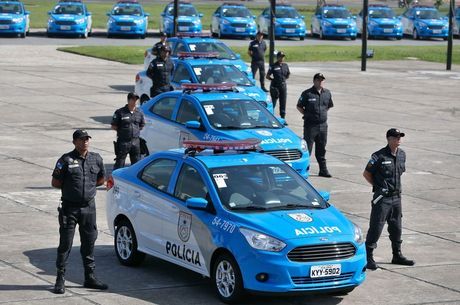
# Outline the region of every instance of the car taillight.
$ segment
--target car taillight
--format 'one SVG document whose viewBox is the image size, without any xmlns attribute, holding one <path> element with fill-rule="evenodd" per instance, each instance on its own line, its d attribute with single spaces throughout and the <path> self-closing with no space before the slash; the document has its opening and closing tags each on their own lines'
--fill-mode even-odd
<svg viewBox="0 0 460 305">
<path fill-rule="evenodd" d="M 139 74 L 136 74 L 135 81 L 136 82 L 137 82 L 141 79 L 140 78 Z"/>
<path fill-rule="evenodd" d="M 106 190 L 109 191 L 114 185 L 114 180 L 112 176 L 111 176 L 107 179 L 106 186 Z"/>
</svg>

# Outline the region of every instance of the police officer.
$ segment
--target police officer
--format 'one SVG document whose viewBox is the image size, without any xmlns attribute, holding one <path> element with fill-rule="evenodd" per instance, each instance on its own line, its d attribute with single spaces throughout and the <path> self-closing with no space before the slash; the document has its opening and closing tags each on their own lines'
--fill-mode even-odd
<svg viewBox="0 0 460 305">
<path fill-rule="evenodd" d="M 285 56 L 284 52 L 277 52 L 277 60 L 274 64 L 269 67 L 266 78 L 271 80 L 270 89 L 270 93 L 272 100 L 274 109 L 276 106 L 277 101 L 279 97 L 279 110 L 281 118 L 285 118 L 286 112 L 287 87 L 286 82 L 290 75 L 289 67 L 284 61 Z"/>
<path fill-rule="evenodd" d="M 310 156 L 312 152 L 313 144 L 315 144 L 315 156 L 319 165 L 319 176 L 324 177 L 332 177 L 327 168 L 325 155 L 326 153 L 327 135 L 328 129 L 327 118 L 328 110 L 333 107 L 333 103 L 331 93 L 328 89 L 322 87 L 325 79 L 324 75 L 321 73 L 316 73 L 313 78 L 313 86 L 302 93 L 298 101 L 297 106 L 298 111 L 303 115 L 304 125 L 304 138 L 307 143 Z"/>
<path fill-rule="evenodd" d="M 251 58 L 251 68 L 254 79 L 256 76 L 257 70 L 259 70 L 260 81 L 261 89 L 265 92 L 269 92 L 265 87 L 265 65 L 264 60 L 265 52 L 267 48 L 264 40 L 263 39 L 263 33 L 259 31 L 256 35 L 256 39 L 250 42 L 248 50 L 248 53 Z"/>
<path fill-rule="evenodd" d="M 112 129 L 117 131 L 117 140 L 115 144 L 115 149 L 116 159 L 113 170 L 124 167 L 127 154 L 130 156 L 131 165 L 139 161 L 141 153 L 140 144 L 140 131 L 145 125 L 144 114 L 136 108 L 136 103 L 139 98 L 138 96 L 131 92 L 127 96 L 127 104 L 123 107 L 115 111 L 111 123 Z"/>
<path fill-rule="evenodd" d="M 165 46 L 169 46 L 169 44 L 167 41 L 167 35 L 165 32 L 161 32 L 163 33 L 160 33 L 160 41 L 154 44 L 152 48 L 152 54 L 156 57 L 158 57 L 160 55 L 160 51 L 161 47 Z"/>
<path fill-rule="evenodd" d="M 170 84 L 170 80 L 171 76 L 174 66 L 169 56 L 171 50 L 169 46 L 165 45 L 160 48 L 160 56 L 156 57 L 150 64 L 147 70 L 147 76 L 151 78 L 153 83 L 150 92 L 150 97 L 152 98 L 161 93 L 171 91 L 174 89 Z"/>
<path fill-rule="evenodd" d="M 392 261 L 393 264 L 406 265 L 413 266 L 415 262 L 404 257 L 401 251 L 402 220 L 401 191 L 401 176 L 405 171 L 406 153 L 399 147 L 401 143 L 401 138 L 406 135 L 395 128 L 391 128 L 386 132 L 387 146 L 373 153 L 363 173 L 363 175 L 367 182 L 371 184 L 373 188 L 373 197 L 369 228 L 366 239 L 367 263 L 367 268 L 375 271 L 378 267 L 373 257 L 373 251 L 377 246 L 377 242 L 382 232 L 385 222 L 387 222 L 389 235 L 392 245 L 393 256 Z"/>
<path fill-rule="evenodd" d="M 73 138 L 74 150 L 61 156 L 57 162 L 52 175 L 52 186 L 61 189 L 61 199 L 62 203 L 58 214 L 60 239 L 57 251 L 57 258 L 56 262 L 57 272 L 57 277 L 54 289 L 54 293 L 61 294 L 65 293 L 65 281 L 64 277 L 66 268 L 66 263 L 71 250 L 76 226 L 78 223 L 81 243 L 80 253 L 82 257 L 85 275 L 84 287 L 89 288 L 105 290 L 109 287 L 97 279 L 94 274 L 95 265 L 94 256 L 94 246 L 97 236 L 95 197 L 97 186 L 103 185 L 105 172 L 102 158 L 98 153 L 88 152 L 90 137 L 86 130 L 77 129 L 73 134 Z"/>
</svg>

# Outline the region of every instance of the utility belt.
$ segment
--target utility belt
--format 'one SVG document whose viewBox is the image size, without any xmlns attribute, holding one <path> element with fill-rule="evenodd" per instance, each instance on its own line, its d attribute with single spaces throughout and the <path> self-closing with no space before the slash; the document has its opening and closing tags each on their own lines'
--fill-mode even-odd
<svg viewBox="0 0 460 305">
<path fill-rule="evenodd" d="M 82 208 L 90 206 L 91 204 L 95 202 L 95 199 L 93 198 L 87 201 L 76 202 L 74 201 L 70 201 L 63 198 L 61 198 L 61 204 L 62 208 L 68 208 L 66 207 L 75 208 Z M 58 209 L 59 211 L 59 208 Z"/>
</svg>

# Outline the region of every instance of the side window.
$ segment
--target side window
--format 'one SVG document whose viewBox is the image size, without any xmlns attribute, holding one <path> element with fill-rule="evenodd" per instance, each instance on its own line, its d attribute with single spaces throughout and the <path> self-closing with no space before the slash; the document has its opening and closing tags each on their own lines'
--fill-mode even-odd
<svg viewBox="0 0 460 305">
<path fill-rule="evenodd" d="M 166 192 L 168 187 L 171 176 L 176 166 L 177 161 L 173 160 L 163 159 L 159 159 L 154 161 L 145 167 L 141 174 L 140 179 L 154 188 L 164 192 Z"/>
<path fill-rule="evenodd" d="M 158 115 L 169 120 L 171 120 L 172 115 L 175 107 L 176 105 L 176 98 L 172 97 L 167 97 L 158 101 L 151 107 L 150 111 L 154 114 Z"/>
<path fill-rule="evenodd" d="M 181 52 L 187 52 L 185 44 L 181 42 L 178 42 L 176 45 L 172 54 L 172 56 L 178 56 L 178 53 Z"/>
<path fill-rule="evenodd" d="M 188 71 L 184 65 L 181 64 L 177 66 L 177 67 L 173 73 L 173 82 L 179 83 L 183 80 L 190 80 L 191 82 L 191 79 Z"/>
<path fill-rule="evenodd" d="M 206 198 L 208 194 L 208 190 L 201 176 L 195 168 L 185 163 L 181 170 L 179 175 L 174 193 L 174 196 L 184 201 L 190 198 L 195 197 Z"/>
<path fill-rule="evenodd" d="M 193 105 L 191 101 L 185 100 L 183 100 L 179 108 L 178 114 L 176 120 L 179 123 L 184 124 L 188 121 L 200 121 L 200 117 L 198 112 L 194 105 Z"/>
</svg>

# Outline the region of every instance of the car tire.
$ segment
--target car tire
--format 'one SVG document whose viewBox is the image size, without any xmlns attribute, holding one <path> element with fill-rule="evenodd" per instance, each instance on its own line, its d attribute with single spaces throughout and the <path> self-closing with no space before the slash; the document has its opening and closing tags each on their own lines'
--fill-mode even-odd
<svg viewBox="0 0 460 305">
<path fill-rule="evenodd" d="M 50 38 L 53 37 L 53 33 L 52 35 L 51 33 L 47 31 L 46 34 L 46 36 Z"/>
<path fill-rule="evenodd" d="M 25 38 L 26 36 L 26 32 L 24 32 L 20 34 L 20 38 Z"/>
<path fill-rule="evenodd" d="M 224 253 L 219 255 L 214 264 L 212 273 L 211 277 L 213 282 L 214 287 L 221 301 L 228 304 L 232 304 L 238 302 L 244 295 L 244 289 L 243 282 L 240 270 L 238 265 L 233 256 L 228 253 Z"/>
<path fill-rule="evenodd" d="M 146 37 L 146 35 L 144 34 L 142 35 L 140 35 L 141 40 L 142 39 L 145 39 Z"/>
<path fill-rule="evenodd" d="M 138 251 L 137 247 L 138 247 L 136 235 L 133 228 L 131 224 L 128 220 L 122 220 L 117 224 L 114 237 L 114 241 L 115 251 L 118 259 L 122 265 L 130 266 L 134 266 L 138 265 L 142 262 L 145 257 L 145 253 Z"/>
<path fill-rule="evenodd" d="M 84 34 L 81 35 L 81 38 L 86 39 L 88 38 L 89 34 L 88 35 L 88 30 L 85 30 Z"/>
<path fill-rule="evenodd" d="M 301 36 L 299 37 L 300 41 L 304 41 L 305 40 L 305 36 Z"/>
<path fill-rule="evenodd" d="M 350 38 L 352 41 L 356 40 L 357 37 L 355 36 L 351 36 Z"/>
<path fill-rule="evenodd" d="M 88 33 L 88 36 L 91 37 L 93 35 L 92 30 L 91 28 Z"/>
<path fill-rule="evenodd" d="M 319 37 L 321 40 L 325 40 L 326 37 L 325 36 L 321 27 L 319 33 Z"/>
<path fill-rule="evenodd" d="M 412 35 L 413 40 L 419 40 L 420 38 L 416 29 L 414 27 Z"/>
<path fill-rule="evenodd" d="M 315 35 L 313 31 L 313 27 L 311 25 L 310 30 L 310 35 L 311 37 L 315 37 Z"/>
<path fill-rule="evenodd" d="M 217 36 L 219 39 L 222 39 L 223 35 L 221 34 L 221 30 L 219 26 Z"/>
<path fill-rule="evenodd" d="M 107 34 L 107 38 L 112 38 L 112 35 L 108 33 Z"/>
</svg>

